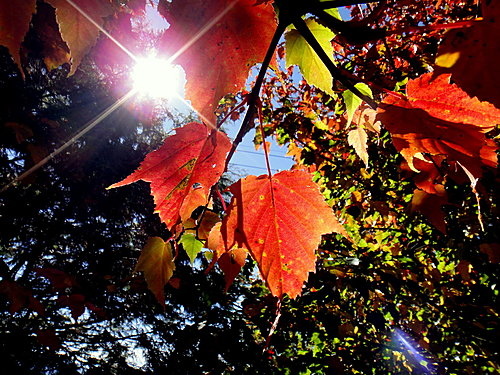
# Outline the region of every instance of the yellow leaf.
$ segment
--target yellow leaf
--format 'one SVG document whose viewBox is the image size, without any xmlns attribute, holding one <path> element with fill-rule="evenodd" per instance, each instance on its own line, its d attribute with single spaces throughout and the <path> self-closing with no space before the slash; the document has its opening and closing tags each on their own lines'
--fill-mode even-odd
<svg viewBox="0 0 500 375">
<path fill-rule="evenodd" d="M 65 0 L 47 0 L 56 10 L 56 16 L 62 37 L 69 47 L 72 58 L 72 63 L 70 75 L 74 74 L 83 58 L 90 50 L 94 45 L 99 35 L 99 27 L 104 26 L 104 18 L 111 15 L 113 11 L 110 0 L 75 0 L 71 1 Z"/>
<path fill-rule="evenodd" d="M 165 305 L 164 287 L 172 276 L 175 269 L 175 264 L 173 258 L 172 248 L 169 242 L 165 243 L 160 237 L 150 237 L 142 250 L 142 251 L 135 268 L 135 272 L 143 271 L 148 287 L 153 293 L 160 304 Z"/>
<path fill-rule="evenodd" d="M 319 57 L 296 29 L 291 29 L 285 34 L 286 48 L 286 66 L 298 65 L 301 72 L 305 79 L 308 83 L 317 87 L 327 93 L 333 94 L 332 85 L 332 77 L 329 71 Z M 328 56 L 333 56 L 333 48 L 331 42 L 335 35 L 331 30 L 321 25 L 313 19 L 306 20 L 307 25 L 322 47 Z"/>
<path fill-rule="evenodd" d="M 357 127 L 349 132 L 348 137 L 348 142 L 355 150 L 357 154 L 365 164 L 368 168 L 368 161 L 367 142 L 368 138 L 365 130 L 361 127 Z"/>
</svg>

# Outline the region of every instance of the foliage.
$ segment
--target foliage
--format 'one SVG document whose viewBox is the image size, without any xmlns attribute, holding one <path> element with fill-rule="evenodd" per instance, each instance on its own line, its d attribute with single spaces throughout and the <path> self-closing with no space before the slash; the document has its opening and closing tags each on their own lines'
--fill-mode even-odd
<svg viewBox="0 0 500 375">
<path fill-rule="evenodd" d="M 259 345 L 269 357 L 253 372 L 308 373 L 472 373 L 497 371 L 498 297 L 498 235 L 494 229 L 500 215 L 493 194 L 496 190 L 497 145 L 495 138 L 500 120 L 498 80 L 492 73 L 491 60 L 499 53 L 496 35 L 500 6 L 494 1 L 379 1 L 367 4 L 355 1 L 225 1 L 160 1 L 158 8 L 172 26 L 160 37 L 159 50 L 172 56 L 187 72 L 186 94 L 203 123 L 191 122 L 177 129 L 158 150 L 149 153 L 137 170 L 117 184 L 133 163 L 109 164 L 95 159 L 94 143 L 83 137 L 70 146 L 80 157 L 71 164 L 71 155 L 53 156 L 64 173 L 53 167 L 23 179 L 28 186 L 8 184 L 3 199 L 42 196 L 52 206 L 34 205 L 32 226 L 56 216 L 60 225 L 83 227 L 87 219 L 70 218 L 63 198 L 78 191 L 110 200 L 118 190 L 103 191 L 104 186 L 118 187 L 140 180 L 150 182 L 156 210 L 166 229 L 152 216 L 151 204 L 121 203 L 119 211 L 91 217 L 95 225 L 118 234 L 146 219 L 151 228 L 119 238 L 130 251 L 148 235 L 156 236 L 143 249 L 137 270 L 143 270 L 149 287 L 162 305 L 167 289 L 174 324 L 182 324 L 182 307 L 176 311 L 177 293 L 198 268 L 206 268 L 208 278 L 218 279 L 217 267 L 225 274 L 226 290 L 241 269 L 247 282 L 234 286 L 240 294 L 224 296 L 204 290 L 187 318 L 194 319 L 196 309 L 217 305 L 222 299 L 244 302 L 238 318 L 230 307 L 221 308 L 222 330 L 241 332 L 233 339 L 249 353 Z M 140 14 L 145 2 L 69 2 L 37 1 L 35 19 L 43 17 L 51 22 L 33 22 L 29 32 L 26 23 L 35 10 L 32 1 L 23 5 L 13 21 L 6 16 L 12 5 L 2 5 L 2 43 L 23 73 L 5 76 L 12 87 L 35 87 L 34 103 L 21 107 L 20 113 L 5 112 L 1 131 L 6 134 L 4 176 L 19 175 L 20 167 L 39 166 L 61 138 L 59 120 L 64 119 L 63 133 L 71 135 L 71 122 L 53 114 L 79 101 L 72 91 L 57 93 L 59 82 L 70 82 L 75 89 L 85 69 L 84 58 L 99 38 L 95 26 L 112 29 L 123 14 Z M 73 279 L 93 258 L 74 258 L 71 272 L 59 270 L 39 233 L 28 230 L 26 236 L 7 238 L 0 292 L 10 301 L 10 314 L 29 311 L 23 329 L 36 317 L 38 342 L 54 350 L 65 344 L 67 353 L 78 346 L 69 337 L 59 337 L 43 318 L 49 311 L 59 322 L 92 314 L 112 325 L 106 293 L 93 295 Z M 263 145 L 269 174 L 242 178 L 227 189 L 232 195 L 229 208 L 220 191 L 220 180 L 238 144 L 258 119 L 255 142 Z M 115 149 L 140 151 L 137 136 L 153 147 L 152 129 L 130 125 L 127 134 L 122 127 L 95 142 L 111 139 Z M 138 326 L 133 323 L 142 316 L 128 295 L 120 297 L 137 315 L 133 319 L 112 308 L 127 327 L 152 327 L 152 337 L 172 338 L 180 332 L 151 315 Z M 265 138 L 270 136 L 287 146 L 296 163 L 293 170 L 271 175 Z M 218 361 L 200 362 L 198 370 L 231 371 L 250 369 L 232 356 L 231 347 L 214 347 Z M 105 266 L 87 281 L 119 285 L 133 268 L 123 265 L 117 278 Z M 149 351 L 147 370 L 171 366 L 177 350 L 189 348 L 184 340 L 174 343 L 167 359 L 155 367 L 159 350 Z M 228 118 L 237 119 L 243 105 L 248 107 L 234 142 L 219 129 Z M 75 246 L 73 234 L 70 246 L 54 245 L 54 257 L 79 254 L 88 244 L 88 237 Z M 44 285 L 35 283 L 35 274 L 49 280 L 57 298 L 38 300 Z M 243 86 L 251 65 L 263 62 L 249 92 L 237 93 Z M 146 260 L 153 249 L 167 253 L 157 270 Z M 90 246 L 95 255 L 113 248 L 115 234 L 107 234 L 104 245 Z M 14 208 L 6 205 L 12 234 L 28 223 L 16 222 Z M 266 286 L 254 278 L 251 263 L 244 267 L 247 251 L 255 263 Z M 107 172 L 82 189 L 80 180 L 105 168 Z M 25 259 L 12 253 L 23 246 L 31 249 Z M 51 193 L 49 182 L 60 181 L 60 188 Z M 182 331 L 205 330 L 186 323 Z M 50 101 L 39 93 L 50 86 Z M 56 306 L 66 307 L 65 314 L 54 314 Z M 297 65 L 305 80 L 300 80 L 292 65 Z M 187 255 L 195 271 L 186 271 Z M 237 100 L 219 101 L 228 93 Z M 422 350 L 408 343 L 415 337 Z M 94 201 L 84 198 L 81 208 Z M 472 63 L 472 75 L 463 72 Z M 126 362 L 127 356 L 120 352 L 117 357 Z M 92 347 L 85 362 L 92 362 Z M 98 105 L 94 97 L 88 111 Z M 197 350 L 208 344 L 200 339 Z M 63 170 L 73 164 L 77 170 Z M 32 288 L 22 286 L 29 279 Z"/>
</svg>

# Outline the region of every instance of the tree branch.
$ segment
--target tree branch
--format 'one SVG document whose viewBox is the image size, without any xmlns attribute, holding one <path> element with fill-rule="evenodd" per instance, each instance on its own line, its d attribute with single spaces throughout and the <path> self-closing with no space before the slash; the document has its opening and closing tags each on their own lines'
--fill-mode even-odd
<svg viewBox="0 0 500 375">
<path fill-rule="evenodd" d="M 341 83 L 349 90 L 364 101 L 374 109 L 377 108 L 377 104 L 373 99 L 359 91 L 354 85 L 333 62 L 321 46 L 307 26 L 306 22 L 301 18 L 299 18 L 294 20 L 293 24 L 300 33 L 320 58 L 323 63 L 328 69 L 333 78 Z"/>
<path fill-rule="evenodd" d="M 331 1 L 327 1 L 317 2 L 311 5 L 311 8 L 318 9 L 328 9 L 341 7 L 348 6 L 364 4 L 371 3 L 376 3 L 381 2 L 386 0 L 329 0 Z"/>
<path fill-rule="evenodd" d="M 342 21 L 329 14 L 324 10 L 319 9 L 311 11 L 320 21 L 323 25 L 331 29 L 332 31 L 340 33 L 350 44 L 363 44 L 372 41 L 379 40 L 383 38 L 387 35 L 387 31 L 384 29 L 374 29 L 368 26 L 360 25 L 355 25 L 345 21 Z"/>
<path fill-rule="evenodd" d="M 243 138 L 253 127 L 253 123 L 256 113 L 256 108 L 264 78 L 273 56 L 275 50 L 283 33 L 288 26 L 279 21 L 279 23 L 267 51 L 256 80 L 251 92 L 248 96 L 247 102 L 248 104 L 248 108 L 239 131 L 234 140 L 231 149 L 228 154 L 226 161 L 226 169 L 236 149 L 243 139 Z"/>
</svg>

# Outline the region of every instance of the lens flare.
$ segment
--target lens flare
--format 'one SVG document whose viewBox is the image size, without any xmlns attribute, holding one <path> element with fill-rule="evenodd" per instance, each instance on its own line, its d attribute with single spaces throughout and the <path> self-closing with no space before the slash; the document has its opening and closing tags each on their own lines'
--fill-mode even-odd
<svg viewBox="0 0 500 375">
<path fill-rule="evenodd" d="M 427 375 L 433 375 L 437 373 L 437 365 L 430 355 L 423 349 L 407 334 L 399 328 L 395 328 L 392 333 L 390 341 L 387 350 L 393 354 L 398 353 L 401 355 L 399 359 L 404 358 L 407 364 L 412 370 L 412 374 Z"/>
<path fill-rule="evenodd" d="M 181 72 L 180 67 L 172 65 L 168 60 L 155 57 L 148 57 L 144 58 L 137 58 L 136 64 L 132 72 L 133 87 L 136 92 L 141 95 L 152 98 L 171 98 L 177 95 L 179 91 L 179 87 L 181 79 Z"/>
</svg>

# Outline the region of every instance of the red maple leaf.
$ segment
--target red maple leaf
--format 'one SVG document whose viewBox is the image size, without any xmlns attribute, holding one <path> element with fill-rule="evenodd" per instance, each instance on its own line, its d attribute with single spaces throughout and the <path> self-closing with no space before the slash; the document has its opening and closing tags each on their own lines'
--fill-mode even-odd
<svg viewBox="0 0 500 375">
<path fill-rule="evenodd" d="M 207 203 L 210 189 L 219 179 L 225 168 L 225 160 L 232 143 L 225 134 L 217 130 L 208 131 L 207 127 L 203 124 L 193 122 L 177 129 L 175 135 L 168 137 L 159 149 L 148 154 L 137 170 L 120 182 L 113 184 L 109 188 L 120 187 L 141 180 L 151 182 L 151 189 L 157 210 L 162 221 L 171 229 L 180 222 L 188 219 L 194 209 Z"/>
<path fill-rule="evenodd" d="M 32 16 L 36 9 L 36 0 L 27 0 L 18 2 L 12 1 L 4 1 L 0 2 L 0 44 L 8 48 L 21 72 L 22 70 L 21 65 L 20 48 L 25 36 L 29 29 L 30 23 Z"/>
<path fill-rule="evenodd" d="M 312 180 L 311 175 L 303 171 L 284 171 L 272 176 L 249 176 L 232 185 L 230 190 L 234 196 L 221 229 L 226 249 L 239 248 L 246 248 L 256 261 L 263 277 L 273 295 L 280 297 L 286 293 L 293 299 L 300 294 L 303 284 L 310 272 L 315 270 L 315 250 L 319 245 L 322 234 L 334 232 L 347 234 L 334 215 L 331 209 L 325 202 L 317 186 Z"/>
<path fill-rule="evenodd" d="M 171 25 L 162 37 L 162 50 L 172 56 L 183 51 L 175 61 L 180 63 L 186 72 L 186 97 L 203 118 L 213 122 L 214 112 L 220 99 L 225 95 L 240 90 L 248 76 L 249 68 L 263 59 L 276 28 L 275 16 L 272 6 L 268 4 L 256 5 L 255 0 L 218 0 L 214 1 L 196 0 L 173 0 L 172 3 L 160 2 L 159 9 Z"/>
<path fill-rule="evenodd" d="M 454 81 L 471 96 L 476 96 L 481 100 L 489 101 L 500 108 L 500 88 L 497 71 L 493 64 L 500 59 L 500 45 L 499 41 L 500 29 L 500 1 L 483 1 L 483 19 L 466 28 L 449 30 L 446 34 L 439 48 L 436 63 L 436 73 L 451 73 Z"/>
<path fill-rule="evenodd" d="M 471 97 L 457 86 L 449 83 L 450 75 L 441 75 L 432 80 L 432 74 L 428 73 L 423 75 L 417 79 L 409 81 L 407 88 L 407 98 L 388 96 L 380 106 L 378 117 L 391 134 L 395 146 L 407 160 L 410 166 L 414 166 L 414 158 L 425 154 L 446 156 L 448 161 L 457 161 L 476 177 L 482 176 L 482 166 L 495 167 L 497 163 L 496 146 L 492 140 L 486 138 L 485 133 L 494 128 L 496 124 L 500 123 L 500 111 L 491 104 Z"/>
</svg>

